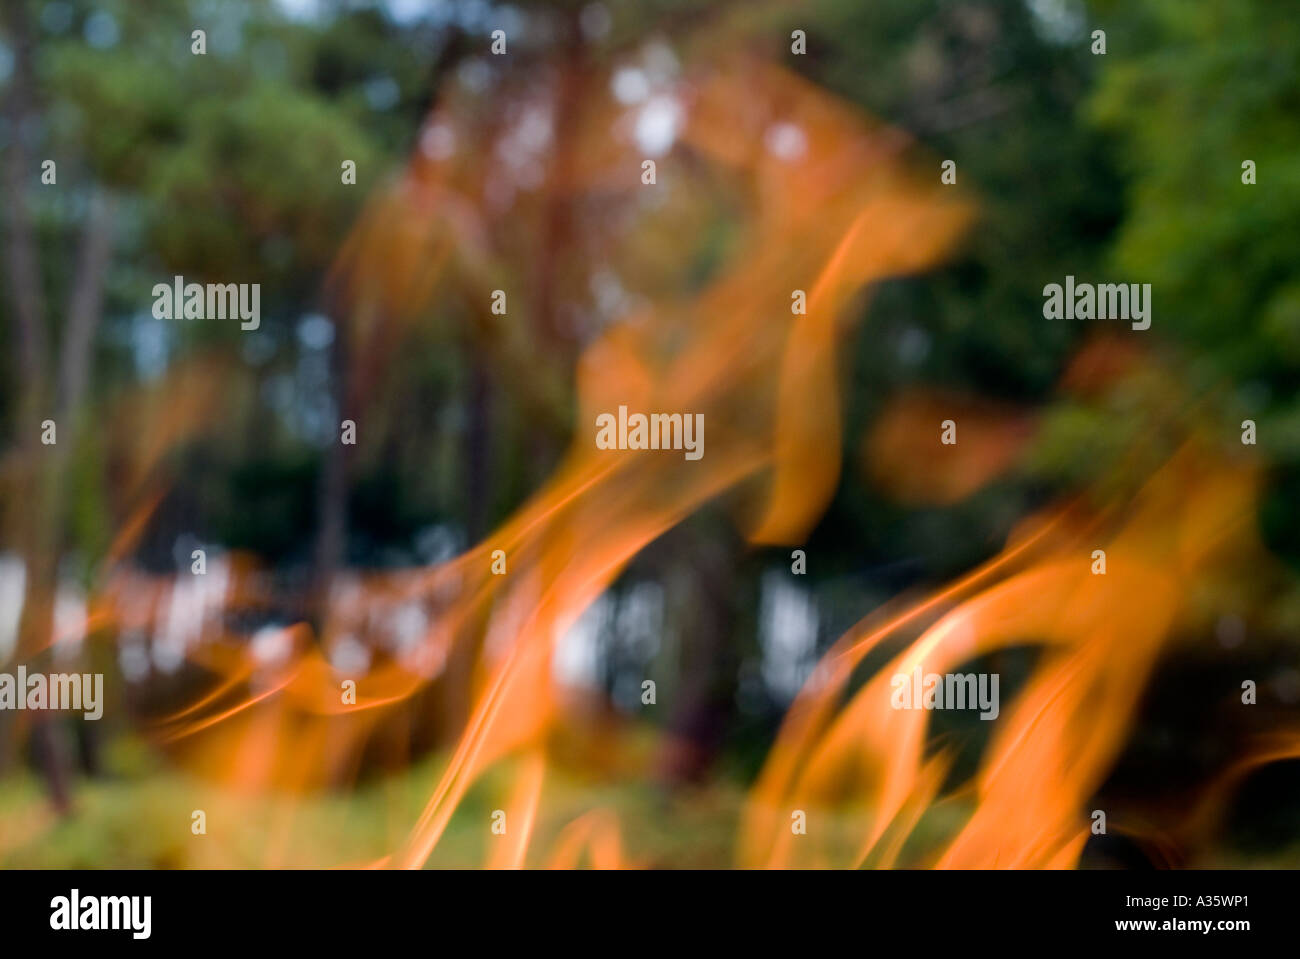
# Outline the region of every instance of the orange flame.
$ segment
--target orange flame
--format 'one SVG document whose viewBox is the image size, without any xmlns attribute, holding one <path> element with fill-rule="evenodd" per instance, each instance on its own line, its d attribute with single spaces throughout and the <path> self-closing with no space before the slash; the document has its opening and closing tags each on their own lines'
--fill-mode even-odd
<svg viewBox="0 0 1300 959">
<path fill-rule="evenodd" d="M 742 836 L 744 861 L 753 866 L 833 861 L 834 852 L 794 838 L 787 826 L 791 809 L 829 809 L 846 788 L 863 807 L 852 865 L 877 857 L 886 866 L 934 796 L 947 763 L 945 752 L 926 757 L 927 711 L 896 708 L 890 696 L 891 679 L 914 671 L 942 674 L 998 649 L 1030 644 L 1042 646 L 1044 658 L 995 732 L 972 788 L 974 806 L 960 831 L 942 848 L 929 853 L 939 867 L 1059 868 L 1075 865 L 1089 834 L 1088 804 L 1122 746 L 1156 657 L 1189 609 L 1187 583 L 1199 581 L 1211 565 L 1258 554 L 1250 521 L 1258 480 L 1252 467 L 1218 465 L 1208 451 L 1190 445 L 1150 480 L 1129 511 L 1119 516 L 1091 518 L 1085 523 L 1075 510 L 1041 521 L 1037 530 L 970 577 L 915 609 L 875 627 L 867 623 L 837 644 L 797 703 L 753 795 Z M 855 668 L 897 629 L 950 603 L 955 604 L 853 695 L 837 716 L 835 709 Z M 1100 573 L 1093 549 L 1104 549 L 1106 569 Z M 901 834 L 886 842 L 893 827 Z"/>
<path fill-rule="evenodd" d="M 290 818 L 294 796 L 340 779 L 438 676 L 454 646 L 483 636 L 473 713 L 417 821 L 378 866 L 419 867 L 428 861 L 470 788 L 495 764 L 512 757 L 514 781 L 500 810 L 510 828 L 488 849 L 487 864 L 618 867 L 626 862 L 618 820 L 599 808 L 570 821 L 548 854 L 532 852 L 549 774 L 548 740 L 561 706 L 551 673 L 555 641 L 645 546 L 709 501 L 731 493 L 753 543 L 798 543 L 818 520 L 839 480 L 841 435 L 836 354 L 854 296 L 876 280 L 929 267 L 949 252 L 973 216 L 966 199 L 913 170 L 908 142 L 787 72 L 743 61 L 679 86 L 672 95 L 686 116 L 680 145 L 732 179 L 747 205 L 748 231 L 726 267 L 689 301 L 661 300 L 606 328 L 578 360 L 575 440 L 559 471 L 510 520 L 461 557 L 435 568 L 356 578 L 354 589 L 336 589 L 321 638 L 301 622 L 247 637 L 225 631 L 219 616 L 191 615 L 179 652 L 214 675 L 214 683 L 153 730 L 196 769 L 258 795 L 281 791 L 281 824 Z M 1256 551 L 1246 522 L 1258 481 L 1250 465 L 1223 465 L 1191 442 L 1123 510 L 1091 513 L 1076 505 L 1027 521 L 999 557 L 921 603 L 875 614 L 834 646 L 796 701 L 745 810 L 738 845 L 745 866 L 896 864 L 909 856 L 932 865 L 1055 868 L 1076 865 L 1088 833 L 1087 806 L 1122 746 L 1157 657 L 1190 612 L 1188 586 L 1227 558 Z M 485 297 L 495 278 L 491 236 L 522 229 L 494 218 L 485 201 L 492 137 L 510 132 L 482 128 L 474 105 L 446 102 L 430 120 L 490 145 L 455 158 L 415 155 L 406 174 L 368 209 L 341 254 L 330 281 L 355 334 L 353 393 L 363 398 L 452 265 L 469 298 Z M 1031 644 L 1042 648 L 1040 664 L 999 720 L 978 773 L 962 791 L 947 794 L 953 751 L 928 749 L 928 713 L 890 705 L 894 676 L 947 671 L 1000 650 Z M 1012 463 L 1031 430 L 1028 416 L 1007 431 L 992 410 L 967 422 L 971 440 L 949 468 L 874 477 L 919 501 L 956 502 Z M 609 144 L 619 111 L 597 97 L 574 134 L 593 143 L 551 185 L 566 192 L 598 184 L 611 202 L 634 207 L 649 190 L 635 178 L 641 156 L 631 139 Z M 708 452 L 697 462 L 668 451 L 596 449 L 595 417 L 619 408 L 703 415 Z M 164 623 L 180 588 L 117 569 L 93 609 L 92 623 L 143 632 Z M 355 676 L 355 698 L 340 696 L 340 673 L 322 651 L 345 637 L 373 640 L 396 610 L 416 610 L 424 636 L 417 650 L 376 649 L 374 666 Z M 946 401 L 908 397 L 868 437 L 869 456 L 898 456 Z M 235 557 L 218 605 L 226 611 L 255 610 L 268 603 L 267 588 L 243 558 Z M 918 826 L 949 800 L 964 804 L 960 827 L 916 853 Z M 856 672 L 903 630 L 922 631 L 849 696 Z M 110 555 L 126 555 L 158 498 L 145 490 Z M 838 824 L 797 836 L 788 826 L 796 809 Z M 290 856 L 282 829 L 266 851 L 271 865 Z M 689 180 L 688 165 L 663 163 L 662 176 Z M 144 475 L 159 450 L 142 450 L 134 473 Z M 1107 553 L 1104 576 L 1089 568 L 1094 548 Z M 791 311 L 794 291 L 806 292 L 806 314 Z M 493 575 L 496 550 L 506 556 L 507 575 Z M 179 424 L 199 414 L 182 408 L 168 413 Z M 1267 756 L 1295 755 L 1286 743 Z"/>
</svg>

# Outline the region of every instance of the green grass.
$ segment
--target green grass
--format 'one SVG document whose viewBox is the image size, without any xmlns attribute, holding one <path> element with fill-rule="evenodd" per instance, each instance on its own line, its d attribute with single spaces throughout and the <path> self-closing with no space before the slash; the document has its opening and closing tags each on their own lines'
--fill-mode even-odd
<svg viewBox="0 0 1300 959">
<path fill-rule="evenodd" d="M 347 789 L 304 796 L 250 796 L 165 767 L 150 759 L 137 744 L 126 742 L 113 746 L 107 776 L 77 782 L 72 813 L 62 819 L 52 812 L 40 783 L 28 772 L 0 783 L 0 868 L 330 867 L 363 865 L 377 861 L 401 845 L 432 793 L 447 758 L 427 758 L 401 773 Z M 608 809 L 618 817 L 625 859 L 644 866 L 725 866 L 732 863 L 735 826 L 744 794 L 739 784 L 721 782 L 669 794 L 645 782 L 604 782 L 551 764 L 548 769 L 527 865 L 543 865 L 564 827 L 592 809 Z M 495 836 L 490 831 L 493 810 L 505 806 L 513 781 L 511 764 L 504 763 L 490 771 L 469 790 L 429 860 L 429 867 L 473 867 L 483 865 Z M 205 811 L 206 835 L 191 833 L 192 811 Z"/>
<path fill-rule="evenodd" d="M 60 818 L 52 810 L 40 781 L 26 772 L 0 780 L 0 868 L 186 868 L 353 867 L 375 863 L 401 846 L 432 794 L 448 757 L 431 756 L 398 773 L 336 790 L 306 795 L 248 795 L 175 769 L 137 740 L 121 739 L 105 751 L 105 776 L 76 782 L 72 813 Z M 702 786 L 662 789 L 648 775 L 629 776 L 627 762 L 603 773 L 555 759 L 546 770 L 538 815 L 526 862 L 529 867 L 546 865 L 564 828 L 590 810 L 605 809 L 618 820 L 624 862 L 631 866 L 669 868 L 725 868 L 736 864 L 736 836 L 746 792 L 739 778 L 724 776 Z M 492 843 L 503 841 L 490 832 L 493 810 L 504 807 L 515 783 L 515 766 L 508 760 L 491 769 L 468 791 L 427 863 L 430 868 L 480 867 L 487 863 Z M 796 862 L 813 849 L 834 851 L 833 865 L 848 864 L 860 839 L 865 809 L 810 810 L 809 834 Z M 923 862 L 959 830 L 970 809 L 951 798 L 931 808 L 905 846 L 902 862 Z M 1229 868 L 1294 867 L 1300 860 L 1300 848 L 1292 846 L 1262 856 L 1223 849 L 1196 866 Z M 198 808 L 206 812 L 206 835 L 191 833 L 191 814 Z M 633 767 L 653 768 L 638 755 Z"/>
</svg>

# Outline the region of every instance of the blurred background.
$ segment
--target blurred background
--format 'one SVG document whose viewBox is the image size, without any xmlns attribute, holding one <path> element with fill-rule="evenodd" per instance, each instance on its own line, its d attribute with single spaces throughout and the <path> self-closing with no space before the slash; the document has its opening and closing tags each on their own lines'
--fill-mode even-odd
<svg viewBox="0 0 1300 959">
<path fill-rule="evenodd" d="M 104 673 L 105 718 L 0 711 L 0 866 L 145 867 L 339 865 L 875 865 L 1300 866 L 1300 394 L 1300 63 L 1300 22 L 1276 5 L 1219 0 L 895 0 L 551 2 L 468 0 L 12 0 L 0 19 L 0 359 L 0 667 Z M 1094 545 L 1141 558 L 1153 578 L 1111 593 L 1037 610 L 1016 636 L 954 656 L 950 665 L 1001 675 L 1003 718 L 936 712 L 919 739 L 872 740 L 868 677 L 983 586 L 901 623 L 891 620 L 1051 527 L 1045 556 L 1016 556 L 1034 576 L 1071 554 L 1086 575 Z M 611 480 L 599 473 L 589 424 L 627 398 L 644 410 L 706 410 L 706 473 L 679 462 Z M 1060 667 L 1080 701 L 1044 700 L 1066 729 L 1026 766 L 1018 801 L 999 798 L 997 733 Z M 1064 279 L 1152 284 L 1152 325 L 1044 319 L 1042 289 Z M 193 283 L 261 283 L 261 325 L 155 318 L 151 288 L 178 275 Z M 805 730 L 795 700 L 829 650 L 889 623 L 822 704 L 848 718 Z M 821 277 L 833 329 L 805 328 L 788 304 Z M 811 842 L 783 852 L 771 836 L 796 808 L 809 811 Z M 975 838 L 1024 820 L 1037 830 L 984 857 Z M 911 774 L 901 782 L 875 768 L 906 740 Z M 1015 617 L 1048 593 L 1002 597 Z M 512 565 L 499 585 L 489 564 L 499 545 Z M 958 446 L 939 445 L 940 421 L 957 421 Z"/>
</svg>

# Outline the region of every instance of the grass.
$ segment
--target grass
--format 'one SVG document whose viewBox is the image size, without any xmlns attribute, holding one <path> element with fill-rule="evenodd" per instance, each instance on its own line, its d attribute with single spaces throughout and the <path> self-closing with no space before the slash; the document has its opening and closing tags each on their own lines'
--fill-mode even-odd
<svg viewBox="0 0 1300 959">
<path fill-rule="evenodd" d="M 251 795 L 198 778 L 168 765 L 141 741 L 123 738 L 106 750 L 105 776 L 76 783 L 73 813 L 61 818 L 53 812 L 40 782 L 26 771 L 0 781 L 0 868 L 183 868 L 358 867 L 376 863 L 401 846 L 430 799 L 447 760 L 446 754 L 428 757 L 395 774 L 332 791 L 303 795 Z M 624 864 L 641 867 L 724 868 L 736 864 L 736 836 L 747 791 L 739 777 L 724 775 L 700 787 L 661 788 L 644 770 L 651 769 L 649 742 L 629 742 L 626 756 L 610 769 L 553 760 L 547 769 L 526 865 L 545 866 L 565 827 L 588 812 L 604 809 L 618 819 Z M 488 771 L 467 793 L 426 865 L 431 868 L 477 868 L 487 863 L 494 842 L 503 841 L 490 830 L 494 810 L 505 806 L 515 782 L 513 764 L 505 761 Z M 800 863 L 812 849 L 836 850 L 836 864 L 844 865 L 860 838 L 865 809 L 809 812 L 809 847 L 798 847 Z M 960 828 L 970 808 L 950 799 L 931 808 L 907 843 L 903 861 L 922 861 Z M 1261 854 L 1222 849 L 1197 867 L 1293 869 L 1300 860 L 1300 848 L 1292 844 Z M 206 833 L 196 836 L 191 829 L 195 809 L 205 813 Z"/>
<path fill-rule="evenodd" d="M 402 773 L 341 790 L 309 795 L 250 796 L 161 765 L 136 742 L 114 743 L 105 776 L 76 783 L 73 813 L 61 818 L 53 813 L 40 783 L 27 772 L 0 783 L 0 868 L 203 868 L 360 866 L 378 861 L 402 843 L 433 793 L 447 758 L 440 755 L 417 762 Z M 738 783 L 716 782 L 706 788 L 665 791 L 642 782 L 600 780 L 553 763 L 547 770 L 527 865 L 543 865 L 565 826 L 594 808 L 612 810 L 619 820 L 625 860 L 643 866 L 715 867 L 732 864 L 734 833 L 745 791 Z M 470 789 L 429 860 L 429 867 L 478 867 L 488 859 L 493 810 L 503 806 L 513 784 L 509 762 L 490 770 Z M 195 809 L 205 814 L 206 834 L 196 836 L 191 829 Z"/>
</svg>

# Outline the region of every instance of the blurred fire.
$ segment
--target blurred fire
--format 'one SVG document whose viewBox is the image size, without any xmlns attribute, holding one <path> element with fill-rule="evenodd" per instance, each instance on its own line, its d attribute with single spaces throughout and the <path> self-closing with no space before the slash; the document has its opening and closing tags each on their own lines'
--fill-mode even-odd
<svg viewBox="0 0 1300 959">
<path fill-rule="evenodd" d="M 1087 806 L 1122 748 L 1156 658 L 1191 612 L 1196 586 L 1212 568 L 1261 559 L 1252 524 L 1258 477 L 1250 465 L 1226 465 L 1210 450 L 1190 443 L 1145 485 L 1130 507 L 1099 516 L 1075 507 L 1032 519 L 998 557 L 941 593 L 896 616 L 866 621 L 837 644 L 794 706 L 752 799 L 743 834 L 746 865 L 892 865 L 921 814 L 933 804 L 952 758 L 944 748 L 926 754 L 927 711 L 891 709 L 889 683 L 894 673 L 945 672 L 999 649 L 1032 644 L 1044 649 L 1040 662 L 995 731 L 970 788 L 973 811 L 945 847 L 928 852 L 926 863 L 940 867 L 1058 868 L 1076 865 L 1091 826 Z M 853 843 L 836 849 L 811 841 L 791 842 L 789 809 L 828 809 L 847 792 L 862 807 L 847 832 Z M 841 706 L 853 670 L 898 631 L 941 614 Z M 1105 550 L 1106 573 L 1094 573 L 1093 550 Z"/>
<path fill-rule="evenodd" d="M 1033 434 L 1034 422 L 1030 415 L 977 397 L 931 392 L 915 391 L 898 397 L 872 429 L 863 447 L 864 467 L 875 484 L 898 502 L 917 505 L 926 504 L 948 505 L 965 499 L 991 479 L 1008 471 Z M 939 425 L 955 417 L 960 420 L 959 441 L 949 446 L 938 443 Z"/>
<path fill-rule="evenodd" d="M 665 181 L 700 163 L 730 179 L 748 206 L 742 244 L 698 295 L 641 306 L 591 340 L 578 362 L 574 443 L 557 474 L 504 525 L 457 559 L 433 568 L 334 579 L 320 636 L 302 621 L 247 636 L 228 625 L 277 598 L 250 558 L 231 557 L 203 592 L 117 567 L 91 605 L 91 629 L 113 624 L 126 642 L 151 642 L 206 670 L 215 682 L 153 731 L 192 768 L 244 792 L 282 797 L 287 822 L 295 795 L 347 778 L 386 722 L 418 721 L 417 695 L 439 680 L 457 644 L 480 644 L 471 717 L 419 819 L 380 865 L 418 867 L 427 862 L 469 789 L 490 768 L 508 759 L 514 782 L 501 809 L 511 826 L 486 858 L 490 866 L 616 867 L 627 863 L 615 814 L 597 807 L 569 823 L 548 854 L 529 851 L 547 780 L 549 740 L 563 700 L 551 674 L 555 642 L 641 549 L 711 499 L 738 493 L 742 524 L 755 543 L 798 543 L 819 518 L 839 480 L 841 432 L 837 352 L 854 297 L 876 280 L 933 266 L 950 250 L 970 221 L 973 207 L 930 168 L 920 174 L 909 142 L 791 74 L 749 61 L 676 84 L 668 95 L 682 117 L 677 149 L 696 163 L 660 164 Z M 905 859 L 943 867 L 1075 866 L 1088 835 L 1087 805 L 1123 745 L 1154 663 L 1188 612 L 1192 585 L 1214 566 L 1257 555 L 1250 522 L 1259 478 L 1250 464 L 1231 464 L 1191 441 L 1123 509 L 1090 510 L 1076 504 L 1026 521 L 999 557 L 923 602 L 874 615 L 834 646 L 795 703 L 743 815 L 738 855 L 743 866 L 893 865 Z M 534 90 L 514 126 L 472 103 L 450 99 L 436 107 L 427 128 L 463 148 L 418 150 L 404 176 L 375 199 L 340 256 L 330 284 L 352 337 L 348 403 L 361 405 L 403 337 L 450 274 L 467 300 L 486 303 L 497 276 L 492 248 L 502 234 L 528 233 L 533 215 L 493 199 L 511 153 L 500 149 L 546 95 Z M 956 502 L 1011 465 L 1034 427 L 1032 417 L 959 398 L 914 394 L 882 418 L 866 444 L 874 480 L 912 502 Z M 938 805 L 953 764 L 949 750 L 928 748 L 926 711 L 891 709 L 888 684 L 895 673 L 944 672 L 1006 647 L 1041 645 L 1043 658 L 1001 718 L 975 778 L 958 792 L 970 810 L 941 848 L 903 853 L 916 825 Z M 547 181 L 548 190 L 598 193 L 600 203 L 634 215 L 654 188 L 639 182 L 641 153 L 617 105 L 597 92 L 567 132 L 581 147 Z M 709 453 L 697 463 L 649 451 L 603 452 L 592 441 L 596 414 L 619 407 L 705 414 Z M 112 549 L 113 560 L 126 558 L 160 493 L 140 479 L 136 510 Z M 841 827 L 796 837 L 788 827 L 792 810 L 844 815 Z M 862 664 L 910 628 L 921 631 L 855 691 L 851 685 Z M 962 439 L 950 459 L 937 444 L 938 422 L 960 406 Z M 1124 367 L 1125 356 L 1076 369 L 1076 389 Z M 365 665 L 347 669 L 326 653 L 357 650 Z M 158 449 L 139 451 L 131 474 L 146 476 Z M 190 407 L 167 408 L 177 429 L 198 416 Z M 1089 570 L 1093 549 L 1107 551 L 1106 575 Z M 790 311 L 794 290 L 807 292 L 806 316 Z M 274 839 L 264 853 L 271 866 L 287 855 Z M 491 572 L 496 549 L 506 556 L 508 575 Z M 1293 741 L 1269 755 L 1294 755 Z"/>
</svg>

